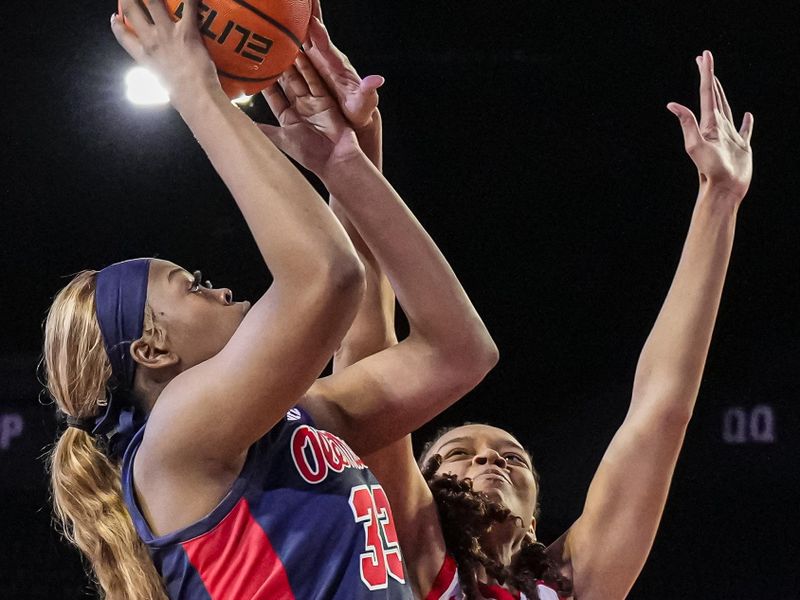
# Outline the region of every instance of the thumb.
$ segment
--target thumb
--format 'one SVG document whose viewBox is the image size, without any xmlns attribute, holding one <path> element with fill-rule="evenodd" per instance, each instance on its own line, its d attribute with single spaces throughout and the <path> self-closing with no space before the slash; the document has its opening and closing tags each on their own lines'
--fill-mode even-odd
<svg viewBox="0 0 800 600">
<path fill-rule="evenodd" d="M 753 127 L 754 118 L 751 112 L 746 112 L 743 119 L 742 125 L 739 132 L 740 134 L 747 144 L 749 144 L 751 139 Z"/>
<path fill-rule="evenodd" d="M 684 106 L 674 102 L 667 103 L 667 109 L 678 117 L 682 129 L 685 145 L 687 152 L 691 152 L 695 148 L 700 145 L 703 140 L 695 117 L 691 110 Z"/>
<path fill-rule="evenodd" d="M 378 89 L 385 84 L 385 78 L 379 75 L 369 75 L 362 80 L 360 84 L 360 88 L 362 92 L 370 92 Z"/>
</svg>

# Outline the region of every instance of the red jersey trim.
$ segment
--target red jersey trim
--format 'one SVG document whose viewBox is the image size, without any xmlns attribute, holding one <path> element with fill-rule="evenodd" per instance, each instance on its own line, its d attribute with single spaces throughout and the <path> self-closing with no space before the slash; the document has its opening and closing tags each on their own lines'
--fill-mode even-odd
<svg viewBox="0 0 800 600">
<path fill-rule="evenodd" d="M 425 596 L 425 600 L 451 600 L 451 598 L 458 598 L 457 592 L 460 592 L 459 588 L 457 572 L 457 565 L 452 556 L 446 554 L 444 562 L 435 580 L 429 593 Z"/>
<path fill-rule="evenodd" d="M 429 592 L 423 600 L 461 600 L 463 596 L 460 586 L 456 562 L 451 555 L 446 555 L 444 562 Z M 513 593 L 499 586 L 479 583 L 481 594 L 488 599 L 501 600 L 528 600 L 526 595 L 519 593 Z M 558 600 L 560 597 L 555 589 L 542 580 L 538 580 L 537 585 L 541 600 Z"/>
<path fill-rule="evenodd" d="M 253 518 L 247 500 L 243 497 L 225 518 L 213 529 L 205 534 L 181 544 L 192 566 L 196 569 L 212 600 L 236 600 L 244 598 L 255 600 L 295 600 L 284 566 L 262 528 Z"/>
</svg>

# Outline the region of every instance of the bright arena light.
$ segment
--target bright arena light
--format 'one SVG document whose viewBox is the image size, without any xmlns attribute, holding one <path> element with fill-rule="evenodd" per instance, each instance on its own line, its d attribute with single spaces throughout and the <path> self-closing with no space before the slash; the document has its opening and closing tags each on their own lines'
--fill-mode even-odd
<svg viewBox="0 0 800 600">
<path fill-rule="evenodd" d="M 233 103 L 239 106 L 250 106 L 253 96 L 242 95 L 232 100 Z"/>
<path fill-rule="evenodd" d="M 127 97 L 130 102 L 137 105 L 162 105 L 169 102 L 169 96 L 167 92 L 154 75 L 149 71 L 142 67 L 134 67 L 127 74 L 125 78 L 127 89 Z"/>
</svg>

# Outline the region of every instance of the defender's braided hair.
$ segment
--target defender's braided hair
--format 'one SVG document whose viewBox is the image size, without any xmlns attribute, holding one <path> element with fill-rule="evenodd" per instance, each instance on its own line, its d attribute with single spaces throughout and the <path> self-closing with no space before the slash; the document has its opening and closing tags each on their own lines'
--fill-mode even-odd
<svg viewBox="0 0 800 600">
<path fill-rule="evenodd" d="M 496 502 L 484 493 L 473 491 L 471 479 L 460 480 L 453 474 L 436 475 L 443 458 L 436 454 L 425 460 L 430 449 L 438 439 L 453 428 L 451 427 L 439 431 L 425 446 L 420 457 L 420 467 L 436 502 L 447 551 L 452 555 L 456 562 L 462 589 L 467 600 L 479 599 L 477 569 L 482 566 L 486 573 L 502 585 L 506 584 L 522 592 L 532 600 L 538 600 L 537 581 L 541 580 L 556 588 L 561 595 L 571 595 L 571 583 L 559 573 L 556 564 L 547 554 L 544 545 L 526 536 L 519 552 L 509 565 L 503 565 L 482 547 L 480 541 L 494 525 L 519 518 L 500 502 Z M 532 468 L 537 488 L 539 487 L 539 474 Z M 534 516 L 538 518 L 539 508 L 538 500 Z"/>
</svg>

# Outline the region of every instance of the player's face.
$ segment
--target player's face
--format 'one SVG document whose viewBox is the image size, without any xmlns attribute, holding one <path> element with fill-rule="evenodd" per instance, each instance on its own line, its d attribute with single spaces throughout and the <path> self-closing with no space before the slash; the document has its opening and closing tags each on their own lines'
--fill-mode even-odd
<svg viewBox="0 0 800 600">
<path fill-rule="evenodd" d="M 453 429 L 441 437 L 428 452 L 428 457 L 438 453 L 442 458 L 442 463 L 436 474 L 454 474 L 460 479 L 471 478 L 474 490 L 484 492 L 493 499 L 503 503 L 516 516 L 520 517 L 526 525 L 534 526 L 534 514 L 538 492 L 529 455 L 512 435 L 501 429 L 485 425 L 467 425 Z"/>
<path fill-rule="evenodd" d="M 205 280 L 198 286 L 193 274 L 171 262 L 153 259 L 150 269 L 148 287 L 148 303 L 154 314 L 157 325 L 166 331 L 165 345 L 178 357 L 181 370 L 185 370 L 216 355 L 227 343 L 241 322 L 250 306 L 249 302 L 234 302 L 231 289 L 206 287 Z"/>
</svg>

